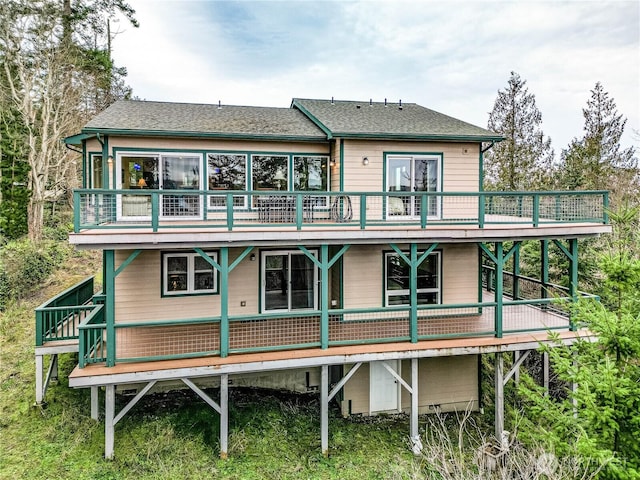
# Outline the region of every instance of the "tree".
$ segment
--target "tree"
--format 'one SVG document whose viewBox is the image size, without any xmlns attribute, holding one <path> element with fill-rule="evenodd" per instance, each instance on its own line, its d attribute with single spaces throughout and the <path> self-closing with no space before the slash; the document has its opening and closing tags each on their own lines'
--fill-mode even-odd
<svg viewBox="0 0 640 480">
<path fill-rule="evenodd" d="M 617 110 L 615 102 L 598 82 L 591 92 L 591 96 L 583 110 L 584 122 L 584 135 L 581 139 L 574 138 L 561 155 L 559 174 L 560 183 L 563 188 L 572 189 L 612 190 L 613 203 L 620 206 L 624 199 L 636 193 L 638 185 L 638 166 L 633 147 L 622 149 L 620 142 L 627 120 Z"/>
<path fill-rule="evenodd" d="M 486 177 L 489 187 L 499 190 L 518 190 L 536 188 L 547 188 L 554 156 L 550 138 L 545 137 L 541 128 L 542 116 L 536 105 L 535 96 L 529 92 L 525 82 L 516 72 L 512 72 L 505 91 L 500 90 L 492 111 L 489 116 L 488 128 L 506 138 L 487 152 L 485 159 Z"/>
<path fill-rule="evenodd" d="M 585 325 L 597 337 L 596 341 L 580 340 L 570 348 L 563 347 L 547 348 L 553 370 L 568 385 L 576 385 L 565 400 L 558 402 L 544 395 L 542 391 L 530 382 L 523 382 L 520 392 L 525 396 L 526 421 L 520 425 L 521 433 L 530 439 L 545 442 L 548 447 L 562 454 L 578 454 L 592 458 L 603 460 L 613 457 L 613 461 L 605 468 L 607 478 L 640 478 L 640 445 L 637 441 L 637 433 L 640 429 L 640 304 L 640 242 L 639 227 L 640 207 L 631 207 L 611 214 L 614 231 L 608 240 L 608 244 L 599 255 L 602 276 L 601 303 L 590 301 L 579 302 L 575 310 L 575 320 Z"/>
<path fill-rule="evenodd" d="M 32 0 L 26 3 L 8 0 L 0 4 L 0 98 L 2 115 L 9 111 L 15 112 L 14 124 L 24 127 L 24 161 L 28 166 L 27 188 L 30 192 L 28 208 L 28 229 L 31 240 L 40 240 L 42 233 L 45 203 L 60 199 L 75 186 L 77 179 L 75 155 L 64 147 L 60 140 L 76 132 L 89 117 L 112 102 L 112 78 L 124 73 L 113 68 L 109 54 L 96 54 L 103 49 L 97 39 L 102 38 L 99 25 L 119 11 L 132 21 L 133 10 L 121 0 L 78 0 L 72 4 L 70 0 Z M 93 38 L 91 45 L 86 42 L 88 38 Z"/>
</svg>

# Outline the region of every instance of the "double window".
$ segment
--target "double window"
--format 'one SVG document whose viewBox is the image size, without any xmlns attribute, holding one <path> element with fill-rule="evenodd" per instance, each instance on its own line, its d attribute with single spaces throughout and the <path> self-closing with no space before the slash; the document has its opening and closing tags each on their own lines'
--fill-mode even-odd
<svg viewBox="0 0 640 480">
<path fill-rule="evenodd" d="M 438 196 L 428 196 L 423 205 L 420 192 L 436 192 L 441 190 L 440 166 L 441 160 L 441 155 L 387 155 L 387 183 L 387 191 L 392 194 L 387 197 L 386 212 L 388 217 L 420 217 L 422 206 L 426 204 L 426 214 L 430 217 L 438 216 L 440 202 Z M 403 193 L 413 193 L 413 195 L 403 195 Z"/>
<path fill-rule="evenodd" d="M 411 269 L 404 259 L 394 252 L 384 252 L 384 296 L 385 306 L 410 305 L 410 279 Z M 433 252 L 417 267 L 417 305 L 436 304 L 441 303 L 441 252 Z"/>
<path fill-rule="evenodd" d="M 218 289 L 218 276 L 217 272 L 211 264 L 199 254 L 195 252 L 181 252 L 179 253 L 164 253 L 162 256 L 163 278 L 163 283 L 162 287 L 163 295 L 169 296 L 174 295 L 207 294 L 217 293 Z M 212 260 L 217 261 L 217 252 L 205 252 Z"/>
</svg>

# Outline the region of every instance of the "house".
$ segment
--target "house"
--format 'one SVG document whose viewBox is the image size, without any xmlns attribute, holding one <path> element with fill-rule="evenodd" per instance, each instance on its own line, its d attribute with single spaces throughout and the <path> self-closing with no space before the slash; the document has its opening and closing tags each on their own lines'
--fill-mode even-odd
<svg viewBox="0 0 640 480">
<path fill-rule="evenodd" d="M 229 385 L 261 385 L 320 392 L 322 450 L 326 455 L 329 445 L 327 413 L 330 400 L 338 401 L 344 415 L 408 411 L 411 437 L 419 448 L 418 413 L 480 407 L 479 366 L 481 355 L 494 355 L 496 370 L 496 437 L 503 433 L 502 390 L 528 352 L 549 340 L 549 330 L 557 331 L 562 342 L 570 345 L 580 333 L 565 303 L 586 295 L 578 290 L 578 243 L 581 238 L 609 232 L 606 192 L 496 192 L 483 190 L 483 156 L 502 136 L 412 103 L 294 99 L 290 108 L 275 108 L 118 100 L 65 142 L 83 154 L 83 188 L 74 192 L 74 230 L 69 241 L 79 248 L 103 251 L 103 290 L 94 295 L 92 278 L 56 296 L 36 311 L 36 401 L 42 402 L 50 377 L 55 377 L 58 353 L 78 351 L 79 364 L 69 377 L 70 387 L 91 389 L 91 415 L 97 419 L 100 393 L 104 388 L 105 456 L 114 455 L 114 426 L 145 393 L 164 385 L 190 387 L 220 415 L 220 454 L 227 455 Z M 539 240 L 541 272 L 539 280 L 519 275 L 520 244 L 527 240 Z M 567 257 L 566 287 L 550 284 L 548 272 L 549 248 L 556 248 Z M 115 392 L 138 392 L 120 412 L 115 412 Z M 517 356 L 512 370 L 504 372 L 504 354 Z M 219 388 L 219 402 L 211 398 L 202 388 Z M 52 357 L 47 375 L 43 373 L 44 356 Z"/>
</svg>

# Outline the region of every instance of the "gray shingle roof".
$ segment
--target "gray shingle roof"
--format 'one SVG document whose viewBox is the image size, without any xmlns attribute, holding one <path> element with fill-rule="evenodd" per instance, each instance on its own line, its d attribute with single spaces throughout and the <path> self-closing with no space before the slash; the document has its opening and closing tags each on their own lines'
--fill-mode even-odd
<svg viewBox="0 0 640 480">
<path fill-rule="evenodd" d="M 194 135 L 206 135 L 250 137 L 282 137 L 289 138 L 326 139 L 326 135 L 297 109 L 284 108 L 237 106 L 196 104 L 122 100 L 116 102 L 98 115 L 85 125 L 83 132 L 108 131 L 135 133 Z"/>
<path fill-rule="evenodd" d="M 498 140 L 503 137 L 495 133 L 413 103 L 396 103 L 370 102 L 306 99 L 293 99 L 292 106 L 299 108 L 313 117 L 318 125 L 334 137 L 356 137 L 429 138 L 483 140 Z"/>
</svg>

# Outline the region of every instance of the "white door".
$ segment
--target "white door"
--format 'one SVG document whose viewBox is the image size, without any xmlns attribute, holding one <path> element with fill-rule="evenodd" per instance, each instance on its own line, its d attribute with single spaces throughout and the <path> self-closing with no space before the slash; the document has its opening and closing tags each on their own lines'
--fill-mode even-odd
<svg viewBox="0 0 640 480">
<path fill-rule="evenodd" d="M 387 369 L 383 366 L 383 362 L 370 362 L 369 366 L 370 370 L 370 413 L 398 410 L 399 404 L 399 385 L 397 381 Z M 399 373 L 399 362 L 396 360 L 386 362 L 395 372 Z"/>
</svg>

